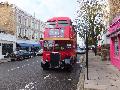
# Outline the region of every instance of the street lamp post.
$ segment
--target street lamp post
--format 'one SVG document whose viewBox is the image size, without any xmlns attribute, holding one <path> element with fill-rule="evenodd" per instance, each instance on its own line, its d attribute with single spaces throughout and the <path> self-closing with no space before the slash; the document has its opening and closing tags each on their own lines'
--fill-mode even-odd
<svg viewBox="0 0 120 90">
<path fill-rule="evenodd" d="M 87 74 L 87 80 L 89 80 L 88 75 L 88 33 L 86 29 L 86 62 Z"/>
<path fill-rule="evenodd" d="M 87 74 L 87 80 L 89 80 L 88 75 L 88 30 L 86 29 L 88 29 L 86 25 L 85 29 L 86 39 L 86 62 Z"/>
</svg>

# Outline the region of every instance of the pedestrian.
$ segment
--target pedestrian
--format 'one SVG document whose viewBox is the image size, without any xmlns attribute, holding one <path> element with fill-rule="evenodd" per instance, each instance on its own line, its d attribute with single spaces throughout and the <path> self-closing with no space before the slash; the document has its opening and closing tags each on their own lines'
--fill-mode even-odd
<svg viewBox="0 0 120 90">
<path fill-rule="evenodd" d="M 33 51 L 33 55 L 35 58 L 35 49 L 34 44 L 32 49 Z"/>
</svg>

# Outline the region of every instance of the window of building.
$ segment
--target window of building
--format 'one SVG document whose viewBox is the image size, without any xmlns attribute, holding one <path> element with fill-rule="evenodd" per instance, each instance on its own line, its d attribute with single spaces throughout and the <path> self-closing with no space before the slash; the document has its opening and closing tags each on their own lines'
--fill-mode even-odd
<svg viewBox="0 0 120 90">
<path fill-rule="evenodd" d="M 118 42 L 119 44 L 118 39 L 116 36 L 115 41 L 115 46 L 114 44 L 115 49 L 115 52 L 114 52 L 117 57 L 119 54 L 119 46 Z"/>
<path fill-rule="evenodd" d="M 33 19 L 31 23 L 32 28 L 35 28 L 35 23 Z"/>
<path fill-rule="evenodd" d="M 40 36 L 42 37 L 39 38 L 43 38 L 41 34 Z"/>
<path fill-rule="evenodd" d="M 24 36 L 28 35 L 27 34 L 27 30 L 25 28 L 25 35 Z"/>
<path fill-rule="evenodd" d="M 20 33 L 22 36 L 22 28 L 20 28 Z"/>
<path fill-rule="evenodd" d="M 18 20 L 20 24 L 21 22 L 21 16 L 18 16 Z"/>
<path fill-rule="evenodd" d="M 27 19 L 25 19 L 25 26 L 27 26 Z"/>
</svg>

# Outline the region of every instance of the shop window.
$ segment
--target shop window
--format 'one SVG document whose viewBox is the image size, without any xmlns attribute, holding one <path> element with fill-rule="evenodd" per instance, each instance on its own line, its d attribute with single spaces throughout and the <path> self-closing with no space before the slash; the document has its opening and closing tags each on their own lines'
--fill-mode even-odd
<svg viewBox="0 0 120 90">
<path fill-rule="evenodd" d="M 114 52 L 117 57 L 119 54 L 119 48 L 118 44 L 119 46 L 118 42 L 118 38 L 115 38 L 115 43 L 114 48 L 115 46 L 115 52 Z"/>
<path fill-rule="evenodd" d="M 13 44 L 11 44 L 3 43 L 2 46 L 2 55 L 6 55 L 6 53 L 12 53 L 13 51 Z"/>
</svg>

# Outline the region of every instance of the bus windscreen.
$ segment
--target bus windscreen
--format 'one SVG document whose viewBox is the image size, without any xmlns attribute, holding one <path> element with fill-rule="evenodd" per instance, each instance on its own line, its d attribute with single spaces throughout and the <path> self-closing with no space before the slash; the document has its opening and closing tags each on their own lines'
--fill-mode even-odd
<svg viewBox="0 0 120 90">
<path fill-rule="evenodd" d="M 58 25 L 67 26 L 70 24 L 66 21 L 68 20 L 58 20 Z"/>
<path fill-rule="evenodd" d="M 54 21 L 50 21 L 52 22 L 46 22 L 47 28 L 55 28 L 56 24 L 56 22 Z"/>
</svg>

